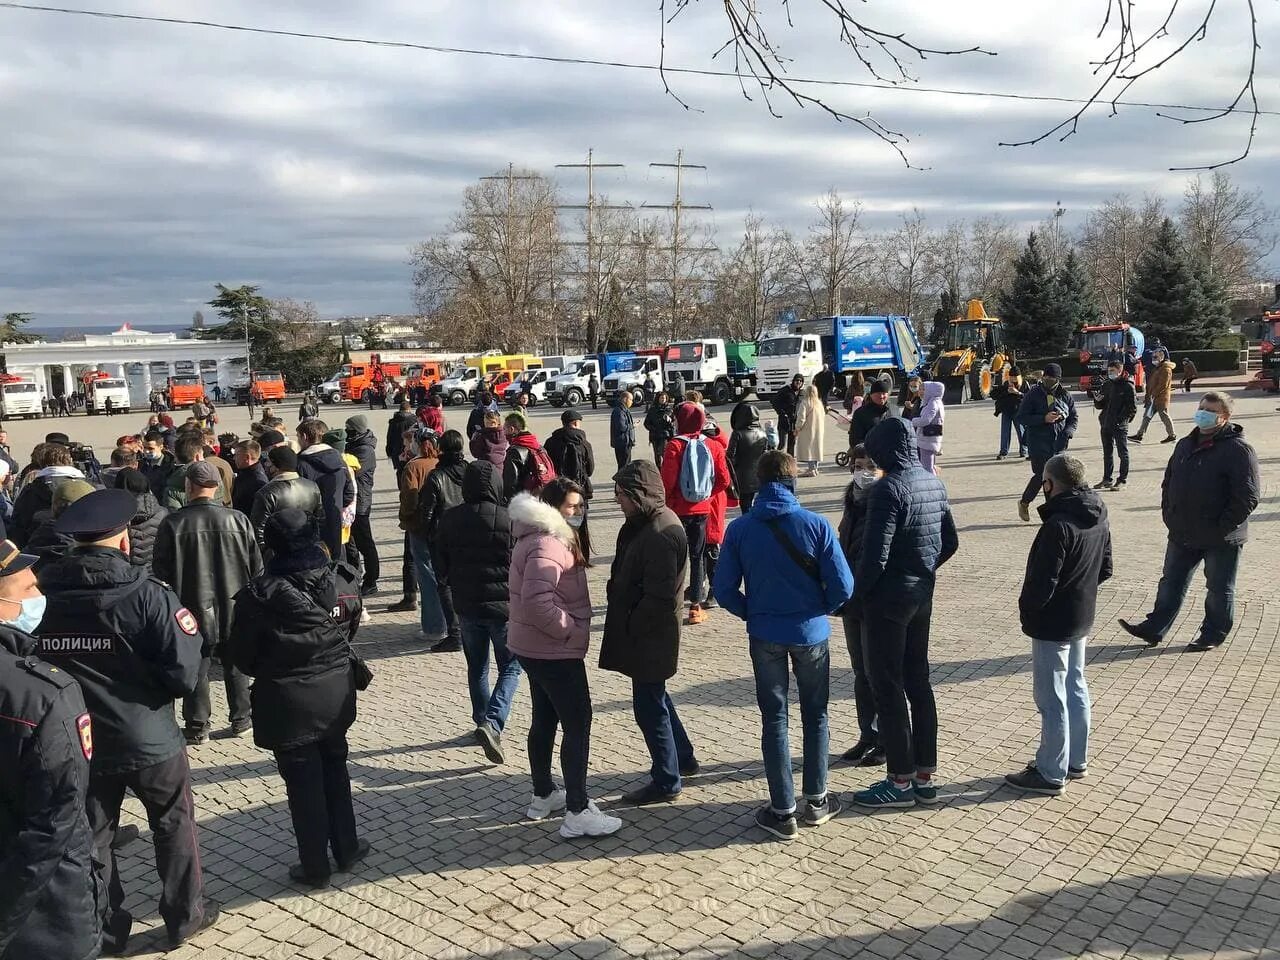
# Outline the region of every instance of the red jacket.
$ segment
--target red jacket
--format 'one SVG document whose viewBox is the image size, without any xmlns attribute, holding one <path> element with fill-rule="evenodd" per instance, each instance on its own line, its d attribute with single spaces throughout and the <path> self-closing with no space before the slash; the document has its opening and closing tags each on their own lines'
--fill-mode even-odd
<svg viewBox="0 0 1280 960">
<path fill-rule="evenodd" d="M 727 512 L 728 508 L 738 506 L 739 501 L 729 496 L 730 491 L 726 490 L 712 496 L 712 510 L 708 517 L 707 532 L 707 539 L 710 544 L 719 545 L 723 543 Z M 717 426 L 713 425 L 716 432 L 712 434 L 705 434 L 711 443 L 722 446 L 725 450 L 727 463 L 727 452 L 728 438 L 726 433 Z"/>
<path fill-rule="evenodd" d="M 699 503 L 688 503 L 681 494 L 679 483 L 680 470 L 686 446 L 690 439 L 700 436 L 706 420 L 705 412 L 697 404 L 683 403 L 676 408 L 678 436 L 666 442 L 661 473 L 668 507 L 679 517 L 711 515 L 717 498 L 724 503 L 724 493 L 731 485 L 726 456 L 727 444 L 722 438 L 703 438 L 712 456 L 715 474 L 711 497 Z M 722 529 L 724 512 L 722 507 L 720 525 Z"/>
</svg>

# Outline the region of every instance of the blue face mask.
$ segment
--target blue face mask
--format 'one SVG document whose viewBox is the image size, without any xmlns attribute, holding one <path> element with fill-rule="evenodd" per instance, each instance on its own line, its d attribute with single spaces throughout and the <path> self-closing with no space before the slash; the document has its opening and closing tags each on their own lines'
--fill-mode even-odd
<svg viewBox="0 0 1280 960">
<path fill-rule="evenodd" d="M 1197 409 L 1193 415 L 1193 419 L 1197 427 L 1200 431 L 1207 432 L 1216 428 L 1218 424 L 1218 414 L 1212 411 L 1201 409 Z"/>
<path fill-rule="evenodd" d="M 35 597 L 28 597 L 19 602 L 7 600 L 5 602 L 11 605 L 17 605 L 21 608 L 19 614 L 16 618 L 4 621 L 29 634 L 33 634 L 42 621 L 46 609 L 47 599 L 43 594 Z"/>
</svg>

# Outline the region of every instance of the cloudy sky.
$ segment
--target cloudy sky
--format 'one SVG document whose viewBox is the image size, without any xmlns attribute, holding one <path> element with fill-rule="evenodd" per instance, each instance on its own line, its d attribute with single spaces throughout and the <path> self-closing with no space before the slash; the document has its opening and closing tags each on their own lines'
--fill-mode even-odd
<svg viewBox="0 0 1280 960">
<path fill-rule="evenodd" d="M 1029 226 L 1062 201 L 1074 226 L 1102 199 L 1119 191 L 1179 196 L 1186 176 L 1167 169 L 1235 157 L 1245 142 L 1247 118 L 1183 128 L 1139 107 L 1095 111 L 1071 140 L 1009 150 L 997 142 L 1032 137 L 1072 113 L 1071 105 L 893 90 L 820 88 L 831 105 L 909 133 L 910 171 L 894 152 L 851 125 L 777 99 L 781 120 L 743 98 L 734 80 L 676 76 L 671 81 L 692 112 L 667 97 L 653 72 L 507 60 L 0 9 L 0 311 L 25 310 L 46 324 L 183 323 L 211 295 L 213 282 L 260 284 L 268 295 L 314 300 L 324 316 L 410 311 L 408 246 L 443 228 L 468 182 L 514 163 L 547 172 L 594 149 L 597 160 L 627 164 L 625 171 L 599 173 L 598 190 L 633 203 L 669 201 L 673 179 L 648 163 L 673 160 L 677 148 L 708 170 L 686 173 L 687 201 L 713 204 L 709 218 L 723 243 L 731 242 L 746 209 L 802 230 L 814 199 L 831 186 L 862 201 L 872 228 L 889 228 L 902 211 L 918 207 L 933 225 L 994 211 Z M 659 18 L 654 0 L 372 0 L 364 4 L 323 0 L 190 0 L 85 0 L 84 8 L 449 46 L 650 63 L 657 57 Z M 1095 36 L 1107 0 L 917 0 L 909 5 L 873 0 L 850 5 L 871 24 L 908 32 L 923 45 L 991 48 L 1000 56 L 934 57 L 913 66 L 923 86 L 1072 97 L 1092 91 L 1089 62 L 1106 52 Z M 1241 2 L 1224 6 L 1206 40 L 1129 92 L 1130 100 L 1215 105 L 1232 99 L 1249 58 L 1249 33 Z M 795 77 L 868 80 L 817 0 L 792 0 L 796 26 L 772 22 Z M 726 34 L 720 2 L 695 0 L 668 29 L 668 64 L 706 68 Z M 1263 116 L 1250 158 L 1230 173 L 1249 188 L 1280 183 L 1280 116 Z M 1259 90 L 1263 108 L 1280 111 L 1280 7 L 1261 3 Z M 581 199 L 586 180 L 573 171 L 556 174 L 568 200 Z M 1186 31 L 1208 1 L 1196 0 L 1175 25 Z"/>
</svg>

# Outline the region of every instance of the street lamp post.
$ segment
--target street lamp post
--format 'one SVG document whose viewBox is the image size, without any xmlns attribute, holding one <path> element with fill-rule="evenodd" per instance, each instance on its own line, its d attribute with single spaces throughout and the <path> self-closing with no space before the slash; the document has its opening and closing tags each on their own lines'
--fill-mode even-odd
<svg viewBox="0 0 1280 960">
<path fill-rule="evenodd" d="M 249 323 L 248 306 L 247 302 L 242 306 L 246 355 L 246 371 L 248 382 L 248 405 L 251 423 L 255 418 L 255 410 L 251 355 L 251 343 L 249 333 Z"/>
</svg>

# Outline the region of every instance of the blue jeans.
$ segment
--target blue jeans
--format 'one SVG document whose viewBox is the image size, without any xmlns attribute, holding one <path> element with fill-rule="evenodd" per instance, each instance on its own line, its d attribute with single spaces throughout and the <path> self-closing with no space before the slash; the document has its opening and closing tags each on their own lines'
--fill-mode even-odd
<svg viewBox="0 0 1280 960">
<path fill-rule="evenodd" d="M 1016 433 L 1019 446 L 1019 456 L 1025 455 L 1026 451 L 1024 436 L 1024 427 L 1016 422 L 1015 414 L 1003 413 L 1001 417 L 1001 434 L 999 454 L 1003 456 L 1009 453 L 1011 438 L 1011 433 Z"/>
<path fill-rule="evenodd" d="M 509 651 L 507 645 L 507 622 L 472 619 L 460 616 L 462 650 L 466 659 L 468 683 L 474 724 L 478 727 L 487 722 L 500 734 L 506 723 L 522 672 L 521 664 Z M 489 664 L 490 644 L 498 672 L 498 678 L 491 692 L 489 685 Z"/>
<path fill-rule="evenodd" d="M 1203 620 L 1199 630 L 1199 639 L 1212 645 L 1223 642 L 1232 629 L 1234 621 L 1234 591 L 1236 575 L 1243 544 L 1223 544 L 1209 548 L 1186 547 L 1170 539 L 1167 543 L 1165 559 L 1154 608 L 1143 626 L 1153 635 L 1163 639 L 1177 617 L 1194 572 L 1202 560 L 1205 568 L 1206 590 Z"/>
<path fill-rule="evenodd" d="M 444 639 L 448 633 L 448 627 L 440 601 L 437 583 L 431 558 L 430 544 L 426 540 L 410 534 L 409 543 L 415 577 L 418 587 L 421 630 L 428 640 Z"/>
<path fill-rule="evenodd" d="M 680 768 L 695 763 L 695 752 L 663 682 L 650 683 L 633 680 L 633 711 L 636 722 L 642 732 L 652 760 L 651 779 L 658 788 L 667 793 L 678 793 L 682 786 Z"/>
<path fill-rule="evenodd" d="M 778 814 L 794 813 L 796 808 L 788 730 L 788 669 L 794 670 L 803 728 L 803 793 L 807 800 L 820 800 L 826 796 L 829 741 L 828 716 L 829 684 L 829 649 L 827 641 L 807 646 L 788 646 L 750 639 L 750 649 L 758 703 L 762 718 L 761 743 L 772 811 Z"/>
<path fill-rule="evenodd" d="M 1035 760 L 1037 771 L 1047 780 L 1060 785 L 1065 782 L 1068 767 L 1084 768 L 1087 764 L 1090 723 L 1090 698 L 1084 675 L 1086 637 L 1072 641 L 1060 642 L 1033 639 L 1033 679 L 1034 697 L 1041 720 L 1041 741 Z"/>
</svg>

